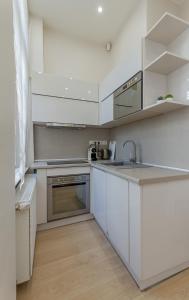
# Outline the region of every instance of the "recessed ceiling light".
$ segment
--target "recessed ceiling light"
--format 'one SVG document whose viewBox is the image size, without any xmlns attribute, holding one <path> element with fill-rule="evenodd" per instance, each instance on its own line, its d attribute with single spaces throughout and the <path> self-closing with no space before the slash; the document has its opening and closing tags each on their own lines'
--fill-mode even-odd
<svg viewBox="0 0 189 300">
<path fill-rule="evenodd" d="M 71 80 L 74 78 L 70 77 L 68 78 Z"/>
<path fill-rule="evenodd" d="M 67 92 L 68 88 L 68 87 L 66 87 L 65 89 Z"/>
<path fill-rule="evenodd" d="M 88 90 L 88 94 L 91 94 L 91 92 L 92 91 Z"/>
<path fill-rule="evenodd" d="M 103 7 L 102 6 L 98 6 L 97 10 L 100 15 L 103 11 Z"/>
</svg>

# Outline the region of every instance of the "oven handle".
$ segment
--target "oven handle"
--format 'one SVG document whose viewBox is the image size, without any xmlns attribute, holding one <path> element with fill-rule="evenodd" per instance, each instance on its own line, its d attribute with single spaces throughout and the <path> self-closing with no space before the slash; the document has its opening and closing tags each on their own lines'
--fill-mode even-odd
<svg viewBox="0 0 189 300">
<path fill-rule="evenodd" d="M 77 183 L 72 183 L 58 184 L 57 185 L 55 184 L 52 185 L 52 188 L 60 188 L 69 186 L 73 186 L 84 185 L 87 183 L 85 182 L 79 182 Z"/>
<path fill-rule="evenodd" d="M 125 107 L 130 108 L 134 106 L 130 105 L 127 105 L 115 104 L 115 106 L 121 107 Z"/>
</svg>

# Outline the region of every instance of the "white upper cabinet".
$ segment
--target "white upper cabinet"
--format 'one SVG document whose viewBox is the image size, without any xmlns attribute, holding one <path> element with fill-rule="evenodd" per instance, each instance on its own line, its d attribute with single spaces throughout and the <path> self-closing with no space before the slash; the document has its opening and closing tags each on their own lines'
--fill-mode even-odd
<svg viewBox="0 0 189 300">
<path fill-rule="evenodd" d="M 142 60 L 141 56 L 142 50 L 142 45 L 140 50 L 139 48 L 139 52 L 138 55 L 134 55 L 137 54 L 135 52 L 130 54 L 130 56 L 126 58 L 123 62 L 115 67 L 105 78 L 100 84 L 99 87 L 99 100 L 101 101 L 108 97 L 110 95 L 118 88 L 133 76 L 139 71 L 142 69 Z"/>
<path fill-rule="evenodd" d="M 98 103 L 94 102 L 86 101 L 61 98 L 52 97 L 40 95 L 32 95 L 32 121 L 36 123 L 45 123 L 49 122 L 60 123 L 64 124 L 67 123 L 71 124 L 92 125 L 98 125 L 99 121 L 98 120 Z"/>
<path fill-rule="evenodd" d="M 67 78 L 59 75 L 42 73 L 42 74 L 37 73 L 33 73 L 32 76 L 32 93 L 34 94 L 47 95 L 57 97 L 67 98 L 92 101 L 97 102 L 98 102 L 98 84 L 72 79 L 74 78 Z"/>
<path fill-rule="evenodd" d="M 109 122 L 113 121 L 113 94 L 111 95 L 104 100 L 99 103 L 99 117 L 100 125 L 102 125 Z"/>
</svg>

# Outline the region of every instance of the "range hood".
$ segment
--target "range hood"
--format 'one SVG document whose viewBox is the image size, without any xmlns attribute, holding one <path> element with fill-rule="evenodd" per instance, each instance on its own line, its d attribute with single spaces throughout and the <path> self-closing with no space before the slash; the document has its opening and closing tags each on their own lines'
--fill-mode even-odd
<svg viewBox="0 0 189 300">
<path fill-rule="evenodd" d="M 42 126 L 49 128 L 65 128 L 63 127 L 70 128 L 86 128 L 86 125 L 80 124 L 69 123 L 65 123 L 49 122 L 44 123 L 40 122 L 36 122 L 33 124 L 37 125 Z"/>
</svg>

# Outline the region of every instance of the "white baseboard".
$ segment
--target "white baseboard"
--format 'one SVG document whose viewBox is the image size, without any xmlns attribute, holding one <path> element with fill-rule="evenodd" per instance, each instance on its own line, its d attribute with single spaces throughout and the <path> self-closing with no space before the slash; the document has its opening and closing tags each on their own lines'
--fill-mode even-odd
<svg viewBox="0 0 189 300">
<path fill-rule="evenodd" d="M 130 273 L 138 286 L 142 292 L 143 291 L 146 290 L 156 285 L 157 285 L 166 280 L 168 280 L 172 277 L 176 276 L 179 273 L 189 268 L 189 263 L 188 261 L 181 264 L 163 272 L 152 277 L 148 279 L 143 280 L 138 278 L 135 274 L 130 265 L 124 262 L 123 262 Z"/>
<path fill-rule="evenodd" d="M 94 217 L 93 215 L 89 213 L 90 214 L 85 214 L 68 218 L 63 219 L 55 221 L 50 222 L 43 224 L 37 226 L 37 231 L 41 231 L 51 229 L 58 227 L 64 226 L 72 224 L 81 222 L 86 221 L 93 219 L 94 219 Z"/>
</svg>

